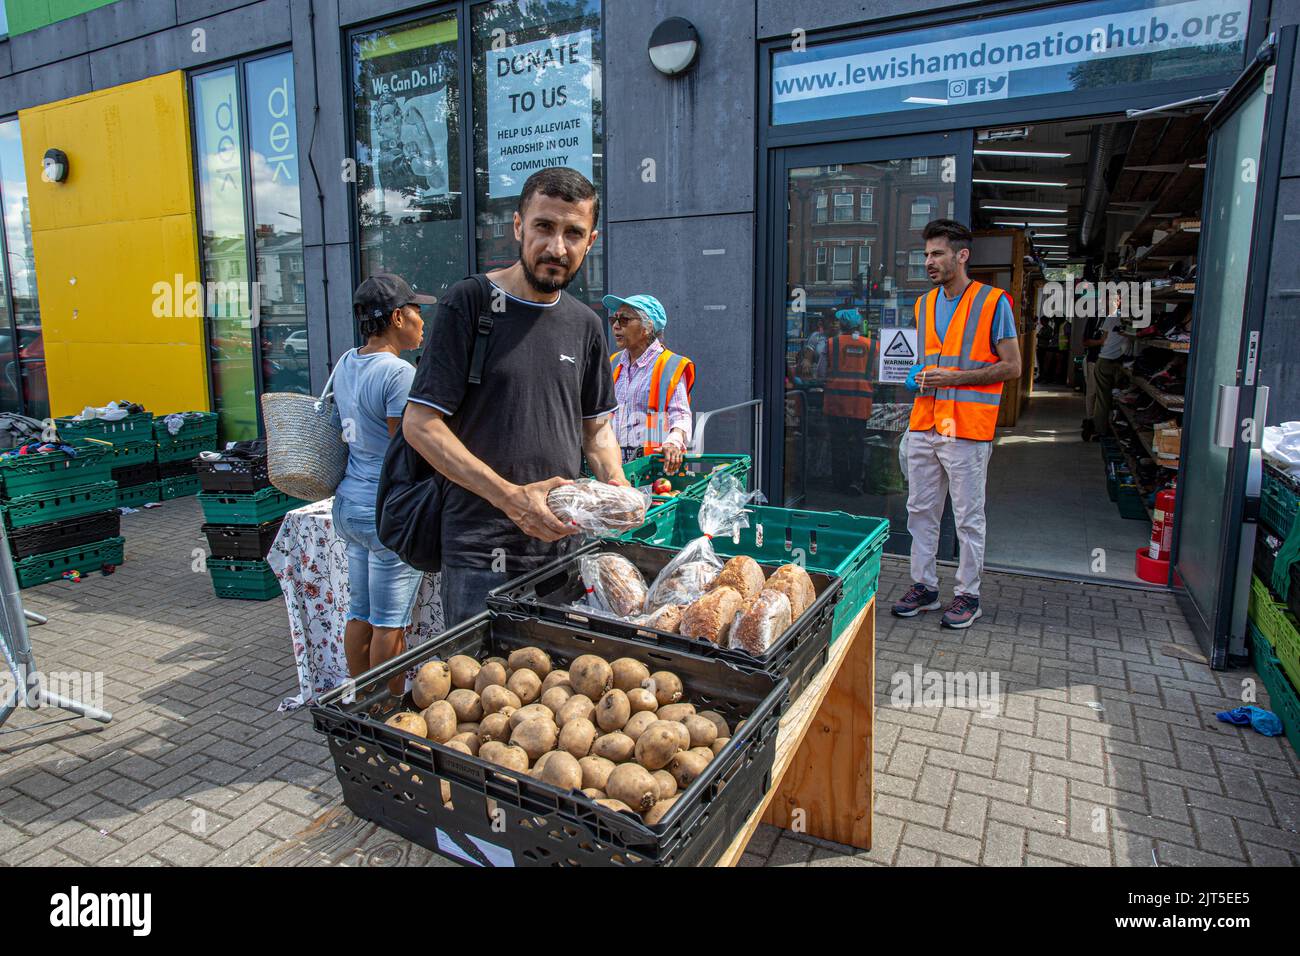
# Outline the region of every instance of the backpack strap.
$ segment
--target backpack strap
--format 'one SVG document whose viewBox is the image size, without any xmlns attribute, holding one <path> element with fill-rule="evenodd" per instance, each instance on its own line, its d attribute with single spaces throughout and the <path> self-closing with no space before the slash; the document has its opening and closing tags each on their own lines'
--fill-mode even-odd
<svg viewBox="0 0 1300 956">
<path fill-rule="evenodd" d="M 476 281 L 480 291 L 480 299 L 476 322 L 476 331 L 468 379 L 469 384 L 477 385 L 481 384 L 488 340 L 494 324 L 490 309 L 491 291 L 489 281 L 485 274 L 475 274 L 470 277 Z"/>
</svg>

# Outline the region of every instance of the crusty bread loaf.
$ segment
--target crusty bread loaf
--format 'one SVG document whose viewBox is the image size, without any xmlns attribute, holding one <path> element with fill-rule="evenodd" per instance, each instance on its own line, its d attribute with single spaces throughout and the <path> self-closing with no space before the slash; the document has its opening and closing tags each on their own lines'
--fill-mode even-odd
<svg viewBox="0 0 1300 956">
<path fill-rule="evenodd" d="M 790 601 L 785 593 L 771 589 L 764 589 L 735 625 L 729 637 L 729 646 L 746 652 L 757 657 L 766 653 L 790 627 L 793 619 Z"/>
<path fill-rule="evenodd" d="M 646 497 L 634 488 L 611 485 L 593 480 L 581 480 L 554 488 L 547 494 L 547 505 L 560 521 L 574 524 L 590 532 L 620 531 L 638 527 L 645 522 Z"/>
<path fill-rule="evenodd" d="M 750 605 L 758 596 L 765 584 L 765 575 L 761 566 L 752 558 L 746 555 L 739 555 L 726 562 L 721 571 L 710 586 L 710 590 L 722 587 L 730 587 L 738 592 L 746 606 Z"/>
<path fill-rule="evenodd" d="M 684 636 L 711 641 L 716 644 L 725 646 L 736 615 L 744 606 L 743 598 L 733 587 L 721 586 L 711 590 L 688 606 L 683 613 L 679 630 Z"/>
<path fill-rule="evenodd" d="M 633 620 L 634 623 L 670 633 L 677 633 L 679 630 L 685 605 L 667 604 L 650 613 L 641 615 Z"/>
<path fill-rule="evenodd" d="M 655 607 L 674 604 L 686 605 L 691 603 L 706 592 L 718 574 L 718 568 L 712 563 L 705 561 L 688 561 L 675 568 L 666 576 L 662 575 L 655 581 L 648 599 L 648 604 Z"/>
<path fill-rule="evenodd" d="M 644 610 L 647 587 L 640 570 L 623 556 L 612 553 L 602 553 L 584 558 L 583 575 L 585 584 L 593 590 L 598 600 L 617 616 L 624 617 L 641 614 Z"/>
<path fill-rule="evenodd" d="M 786 564 L 774 571 L 765 584 L 766 588 L 779 591 L 785 594 L 790 601 L 792 617 L 796 621 L 816 599 L 815 588 L 806 570 L 797 564 Z"/>
</svg>

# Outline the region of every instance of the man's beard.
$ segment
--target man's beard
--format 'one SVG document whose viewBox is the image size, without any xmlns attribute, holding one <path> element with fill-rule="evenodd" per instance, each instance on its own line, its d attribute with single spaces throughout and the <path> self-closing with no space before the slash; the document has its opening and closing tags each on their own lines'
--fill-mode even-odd
<svg viewBox="0 0 1300 956">
<path fill-rule="evenodd" d="M 576 275 L 576 270 L 567 273 L 562 280 L 554 280 L 542 277 L 533 272 L 526 260 L 521 254 L 520 259 L 525 279 L 534 290 L 543 293 L 552 293 L 561 291 L 567 288 Z M 563 268 L 568 268 L 565 264 L 547 256 L 546 258 L 539 260 L 539 266 L 545 264 L 555 264 Z"/>
</svg>

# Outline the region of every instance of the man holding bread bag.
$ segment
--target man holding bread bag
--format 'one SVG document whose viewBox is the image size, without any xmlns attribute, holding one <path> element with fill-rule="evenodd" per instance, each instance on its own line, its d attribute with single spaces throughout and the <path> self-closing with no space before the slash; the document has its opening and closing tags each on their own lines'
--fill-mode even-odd
<svg viewBox="0 0 1300 956">
<path fill-rule="evenodd" d="M 560 167 L 537 171 L 525 182 L 513 221 L 521 257 L 511 266 L 458 282 L 440 299 L 411 390 L 403 421 L 403 438 L 448 481 L 441 511 L 442 603 L 448 627 L 484 610 L 488 591 L 569 551 L 568 537 L 582 529 L 557 517 L 546 502 L 549 491 L 578 477 L 584 454 L 597 480 L 627 486 L 609 419 L 617 404 L 602 322 L 591 309 L 565 291 L 597 237 L 599 198 L 594 186 L 576 170 Z M 475 349 L 481 349 L 481 382 L 471 383 Z M 486 335 L 480 316 L 492 317 Z"/>
</svg>

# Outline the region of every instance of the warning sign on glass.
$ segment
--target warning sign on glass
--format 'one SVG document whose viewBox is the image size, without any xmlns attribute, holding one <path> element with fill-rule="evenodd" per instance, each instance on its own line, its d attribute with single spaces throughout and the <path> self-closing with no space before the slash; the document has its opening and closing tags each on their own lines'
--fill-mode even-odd
<svg viewBox="0 0 1300 956">
<path fill-rule="evenodd" d="M 881 328 L 880 333 L 880 342 L 878 382 L 892 384 L 905 384 L 910 368 L 917 362 L 917 334 L 915 328 L 902 327 L 900 328 Z"/>
</svg>

